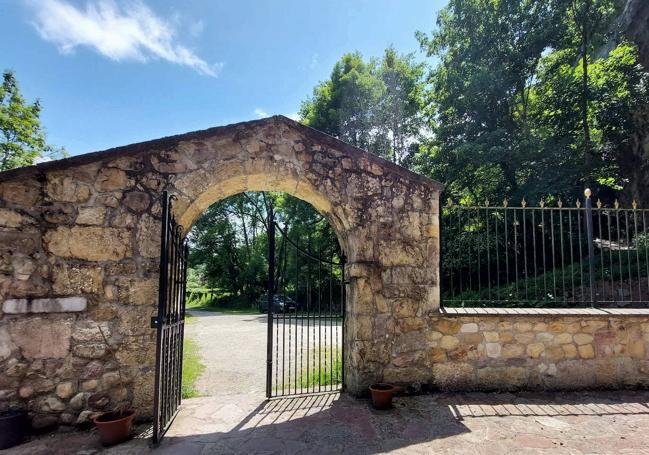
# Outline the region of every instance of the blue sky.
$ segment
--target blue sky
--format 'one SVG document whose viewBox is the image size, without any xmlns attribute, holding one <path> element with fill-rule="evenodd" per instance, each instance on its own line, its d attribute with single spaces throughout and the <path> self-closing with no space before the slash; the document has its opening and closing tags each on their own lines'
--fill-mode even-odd
<svg viewBox="0 0 649 455">
<path fill-rule="evenodd" d="M 85 153 L 154 138 L 276 114 L 296 115 L 301 103 L 319 81 L 327 78 L 333 65 L 345 52 L 357 50 L 367 57 L 379 56 L 389 44 L 403 52 L 416 51 L 418 58 L 423 59 L 414 36 L 416 30 L 431 31 L 438 11 L 446 0 L 185 0 L 181 2 L 168 0 L 0 0 L 0 69 L 14 69 L 27 99 L 39 97 L 44 107 L 42 118 L 50 143 L 64 147 L 72 154 Z"/>
</svg>

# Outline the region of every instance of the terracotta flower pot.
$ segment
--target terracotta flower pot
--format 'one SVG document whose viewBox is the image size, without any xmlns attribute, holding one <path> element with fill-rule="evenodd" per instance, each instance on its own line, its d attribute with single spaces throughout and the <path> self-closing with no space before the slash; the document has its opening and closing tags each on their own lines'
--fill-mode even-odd
<svg viewBox="0 0 649 455">
<path fill-rule="evenodd" d="M 132 429 L 132 422 L 137 413 L 136 409 L 128 409 L 124 411 L 115 411 L 102 414 L 93 419 L 99 433 L 100 442 L 104 445 L 114 445 L 125 441 L 130 437 Z"/>
<path fill-rule="evenodd" d="M 391 384 L 383 383 L 372 384 L 369 388 L 371 393 L 373 405 L 376 409 L 389 409 L 392 405 L 392 400 L 393 394 L 399 390 L 399 387 L 395 386 Z"/>
</svg>

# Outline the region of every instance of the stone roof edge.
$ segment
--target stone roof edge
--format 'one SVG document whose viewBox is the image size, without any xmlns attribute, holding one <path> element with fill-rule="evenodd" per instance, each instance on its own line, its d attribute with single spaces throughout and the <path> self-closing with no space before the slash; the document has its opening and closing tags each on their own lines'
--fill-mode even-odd
<svg viewBox="0 0 649 455">
<path fill-rule="evenodd" d="M 369 161 L 398 174 L 407 179 L 414 180 L 431 187 L 441 192 L 445 186 L 439 182 L 417 173 L 370 152 L 347 143 L 323 132 L 300 123 L 282 115 L 276 116 L 290 126 L 302 132 L 305 136 L 310 137 L 317 141 L 326 143 L 332 147 L 345 152 L 355 157 L 368 159 Z"/>
<path fill-rule="evenodd" d="M 261 125 L 277 121 L 281 121 L 291 128 L 296 129 L 306 136 L 357 157 L 365 158 L 408 179 L 413 179 L 428 186 L 440 191 L 444 188 L 442 184 L 402 167 L 371 153 L 346 143 L 327 134 L 309 127 L 282 115 L 277 115 L 271 117 L 210 128 L 141 142 L 132 144 L 41 163 L 34 165 L 9 170 L 0 173 L 0 181 L 23 176 L 34 176 L 46 171 L 62 170 L 72 166 L 79 166 L 107 159 L 115 159 L 144 152 L 162 150 L 183 141 L 199 140 L 205 138 L 230 134 L 247 125 Z"/>
</svg>

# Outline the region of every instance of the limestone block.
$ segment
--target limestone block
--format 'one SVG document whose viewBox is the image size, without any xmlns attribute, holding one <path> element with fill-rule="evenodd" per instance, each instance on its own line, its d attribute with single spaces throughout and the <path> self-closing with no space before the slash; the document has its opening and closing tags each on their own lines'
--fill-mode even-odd
<svg viewBox="0 0 649 455">
<path fill-rule="evenodd" d="M 95 187 L 98 191 L 107 192 L 129 188 L 131 182 L 127 176 L 125 171 L 117 168 L 101 168 L 95 182 Z"/>
<path fill-rule="evenodd" d="M 576 334 L 575 334 L 573 338 L 575 343 L 578 345 L 582 345 L 591 343 L 594 339 L 592 335 L 580 333 Z"/>
<path fill-rule="evenodd" d="M 54 292 L 59 295 L 98 294 L 102 294 L 103 271 L 103 267 L 60 264 L 61 265 L 53 267 L 52 282 Z"/>
<path fill-rule="evenodd" d="M 127 207 L 137 213 L 143 212 L 149 207 L 151 200 L 150 196 L 146 193 L 141 191 L 133 191 L 131 192 L 125 193 L 122 203 Z"/>
<path fill-rule="evenodd" d="M 81 207 L 76 219 L 76 224 L 83 225 L 102 225 L 104 222 L 106 214 L 106 207 Z"/>
<path fill-rule="evenodd" d="M 70 351 L 71 326 L 71 322 L 67 320 L 50 320 L 43 318 L 31 317 L 29 318 L 19 319 L 10 321 L 9 326 L 9 330 L 14 343 L 21 351 L 23 356 L 28 359 L 64 358 Z"/>
<path fill-rule="evenodd" d="M 52 173 L 47 175 L 46 193 L 50 200 L 62 202 L 85 202 L 89 200 L 91 195 L 91 191 L 89 186 L 73 179 L 73 178 L 65 173 Z"/>
<path fill-rule="evenodd" d="M 136 236 L 136 242 L 139 254 L 144 257 L 151 258 L 157 258 L 160 254 L 160 221 L 155 219 L 147 215 L 142 217 L 138 225 Z"/>
<path fill-rule="evenodd" d="M 18 228 L 27 225 L 35 225 L 35 220 L 29 216 L 22 214 L 16 210 L 5 208 L 0 208 L 0 227 L 14 228 Z"/>
<path fill-rule="evenodd" d="M 582 344 L 584 345 L 579 345 L 578 348 L 579 356 L 583 359 L 591 359 L 595 357 L 595 353 L 592 344 Z"/>
<path fill-rule="evenodd" d="M 16 349 L 16 345 L 12 341 L 10 334 L 6 326 L 2 325 L 0 328 L 0 361 L 3 361 L 11 356 L 12 352 Z"/>
<path fill-rule="evenodd" d="M 22 299 L 8 299 L 3 302 L 3 312 L 9 314 L 36 313 L 52 313 L 77 312 L 84 311 L 87 306 L 87 299 L 84 297 L 67 297 L 65 298 Z"/>
<path fill-rule="evenodd" d="M 460 332 L 463 333 L 474 333 L 478 331 L 478 325 L 475 323 L 466 323 L 461 325 Z"/>
<path fill-rule="evenodd" d="M 120 278 L 115 282 L 118 289 L 118 298 L 121 304 L 140 305 L 154 305 L 157 303 L 159 278 L 137 279 Z"/>
<path fill-rule="evenodd" d="M 537 358 L 543 353 L 545 349 L 545 345 L 542 343 L 532 343 L 527 346 L 527 355 L 533 358 Z"/>
<path fill-rule="evenodd" d="M 38 204 L 40 200 L 40 185 L 37 181 L 30 179 L 4 182 L 0 184 L 0 198 L 9 203 L 30 207 Z"/>
<path fill-rule="evenodd" d="M 95 227 L 62 227 L 46 232 L 44 240 L 48 250 L 54 255 L 67 258 L 74 258 L 92 261 L 115 261 L 131 255 L 131 239 L 128 231 L 113 228 Z"/>
<path fill-rule="evenodd" d="M 456 349 L 455 348 L 460 345 L 458 344 L 460 343 L 458 338 L 453 336 L 447 335 L 446 335 L 441 338 L 440 343 L 440 347 L 446 350 Z"/>
<path fill-rule="evenodd" d="M 62 399 L 66 399 L 71 397 L 75 391 L 75 387 L 73 383 L 68 381 L 69 382 L 64 382 L 57 385 L 56 388 L 56 393 L 58 397 Z"/>
</svg>

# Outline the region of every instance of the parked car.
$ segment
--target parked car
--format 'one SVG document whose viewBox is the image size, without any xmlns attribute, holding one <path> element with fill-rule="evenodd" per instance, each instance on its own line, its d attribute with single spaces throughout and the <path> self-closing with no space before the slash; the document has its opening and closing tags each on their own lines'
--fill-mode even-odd
<svg viewBox="0 0 649 455">
<path fill-rule="evenodd" d="M 274 295 L 273 298 L 273 313 L 283 313 L 294 312 L 296 309 L 296 305 L 294 301 L 290 297 L 281 295 Z M 266 313 L 268 309 L 268 295 L 266 294 L 259 298 L 258 303 L 259 312 Z"/>
</svg>

